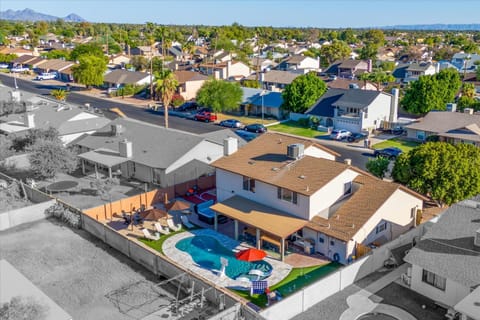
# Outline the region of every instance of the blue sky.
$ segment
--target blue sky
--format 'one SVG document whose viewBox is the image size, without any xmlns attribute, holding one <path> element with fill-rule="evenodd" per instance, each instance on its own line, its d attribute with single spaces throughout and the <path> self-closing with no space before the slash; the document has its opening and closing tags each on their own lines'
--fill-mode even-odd
<svg viewBox="0 0 480 320">
<path fill-rule="evenodd" d="M 480 23 L 480 0 L 474 0 L 310 0 L 211 0 L 205 1 L 195 0 L 72 0 L 0 0 L 0 11 L 11 9 L 18 10 L 28 8 L 44 13 L 62 17 L 74 12 L 89 21 L 96 22 L 140 23 L 151 22 L 162 24 L 184 24 L 229 25 L 235 22 L 249 26 L 259 25 L 270 26 L 303 27 L 369 27 L 404 24 L 431 24 L 435 23 L 454 24 Z"/>
</svg>

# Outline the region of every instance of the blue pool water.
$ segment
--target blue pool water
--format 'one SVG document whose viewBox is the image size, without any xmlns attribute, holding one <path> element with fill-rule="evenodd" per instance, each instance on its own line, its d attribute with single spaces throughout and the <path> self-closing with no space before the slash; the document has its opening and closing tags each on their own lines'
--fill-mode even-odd
<svg viewBox="0 0 480 320">
<path fill-rule="evenodd" d="M 272 270 L 272 266 L 268 262 L 264 261 L 249 262 L 238 260 L 235 256 L 234 252 L 224 247 L 216 238 L 208 236 L 195 236 L 180 240 L 176 245 L 176 248 L 190 254 L 194 262 L 207 269 L 213 269 L 220 270 L 221 266 L 220 261 L 220 257 L 225 257 L 228 261 L 225 274 L 231 279 L 235 279 L 239 276 L 248 274 L 249 270 L 256 269 L 262 270 L 266 274 L 270 274 Z"/>
</svg>

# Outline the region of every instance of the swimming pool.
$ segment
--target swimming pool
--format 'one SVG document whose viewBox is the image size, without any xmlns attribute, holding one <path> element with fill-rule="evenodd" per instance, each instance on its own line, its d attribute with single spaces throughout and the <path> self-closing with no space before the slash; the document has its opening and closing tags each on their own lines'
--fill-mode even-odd
<svg viewBox="0 0 480 320">
<path fill-rule="evenodd" d="M 210 236 L 200 236 L 188 237 L 177 242 L 176 248 L 182 251 L 189 253 L 195 263 L 207 269 L 213 269 L 220 270 L 221 266 L 220 261 L 220 257 L 225 257 L 228 261 L 228 265 L 226 268 L 225 273 L 229 278 L 234 279 L 242 275 L 246 275 L 251 270 L 256 269 L 261 270 L 266 274 L 271 274 L 273 267 L 268 262 L 264 261 L 249 262 L 238 260 L 235 256 L 234 252 L 226 248 L 216 239 Z"/>
</svg>

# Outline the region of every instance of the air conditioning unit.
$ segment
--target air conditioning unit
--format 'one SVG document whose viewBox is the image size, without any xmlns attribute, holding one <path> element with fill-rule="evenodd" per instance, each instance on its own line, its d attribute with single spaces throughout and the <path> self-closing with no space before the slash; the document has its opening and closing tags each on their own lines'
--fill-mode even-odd
<svg viewBox="0 0 480 320">
<path fill-rule="evenodd" d="M 289 158 L 296 159 L 303 157 L 304 153 L 304 145 L 299 143 L 295 144 L 291 144 L 287 146 L 287 155 Z"/>
</svg>

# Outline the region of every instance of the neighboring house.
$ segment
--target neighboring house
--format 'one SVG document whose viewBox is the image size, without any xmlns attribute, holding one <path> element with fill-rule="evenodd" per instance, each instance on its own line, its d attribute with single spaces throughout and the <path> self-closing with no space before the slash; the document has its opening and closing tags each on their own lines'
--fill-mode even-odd
<svg viewBox="0 0 480 320">
<path fill-rule="evenodd" d="M 358 246 L 381 245 L 399 236 L 415 224 L 415 212 L 423 207 L 423 197 L 400 185 L 380 180 L 351 165 L 335 161 L 337 154 L 311 140 L 275 133 L 264 133 L 236 152 L 232 152 L 212 164 L 216 169 L 217 204 L 213 205 L 211 209 L 234 220 L 235 235 L 238 239 L 240 225 L 255 229 L 257 247 L 261 249 L 262 243 L 267 242 L 277 247 L 283 261 L 286 246 L 300 246 L 308 253 L 319 253 L 332 260 L 345 264 L 355 260 Z"/>
<path fill-rule="evenodd" d="M 406 77 L 407 69 L 410 65 L 409 63 L 405 63 L 401 62 L 397 64 L 395 68 L 392 72 L 392 75 L 397 83 L 402 83 Z"/>
<path fill-rule="evenodd" d="M 185 100 L 190 100 L 195 98 L 198 91 L 202 86 L 208 79 L 208 77 L 197 72 L 189 71 L 174 71 L 174 74 L 178 82 L 178 86 L 177 91 Z"/>
<path fill-rule="evenodd" d="M 109 58 L 108 66 L 111 68 L 115 69 L 116 68 L 122 68 L 127 64 L 130 62 L 130 57 L 124 54 L 119 54 L 115 55 L 111 55 Z"/>
<path fill-rule="evenodd" d="M 278 65 L 274 61 L 266 58 L 257 57 L 253 57 L 251 60 L 251 66 L 254 67 L 252 68 L 261 72 L 268 71 L 275 68 Z"/>
<path fill-rule="evenodd" d="M 407 82 L 414 81 L 418 80 L 420 76 L 429 75 L 433 75 L 439 72 L 439 68 L 440 66 L 439 64 L 435 64 L 428 62 L 423 62 L 419 63 L 417 62 L 413 62 L 409 64 L 405 70 L 405 76 L 403 80 L 403 82 Z"/>
<path fill-rule="evenodd" d="M 333 89 L 352 89 L 373 90 L 377 90 L 377 89 L 374 84 L 369 81 L 358 80 L 354 80 L 342 78 L 338 78 L 333 80 L 329 80 L 327 79 L 326 83 L 328 88 Z"/>
<path fill-rule="evenodd" d="M 290 57 L 289 57 L 284 60 L 280 62 L 276 68 L 277 70 L 288 71 L 294 71 L 303 73 L 307 73 L 311 71 L 315 71 L 316 72 L 320 70 L 320 62 L 319 58 L 315 59 L 314 58 L 300 55 L 295 55 Z"/>
<path fill-rule="evenodd" d="M 272 71 L 264 72 L 260 73 L 258 78 L 256 79 L 256 75 L 252 75 L 246 78 L 247 80 L 259 80 L 263 84 L 263 88 L 267 90 L 276 91 L 280 92 L 281 91 L 296 78 L 302 74 L 287 71 L 271 70 Z"/>
<path fill-rule="evenodd" d="M 252 115 L 261 116 L 263 109 L 263 114 L 266 118 L 272 116 L 280 120 L 283 116 L 281 109 L 283 102 L 282 94 L 280 92 L 276 92 L 259 89 L 242 87 L 243 94 L 242 101 L 240 108 L 241 113 L 247 115 Z"/>
<path fill-rule="evenodd" d="M 155 56 L 159 54 L 158 49 L 154 46 L 157 46 L 155 44 L 151 46 L 139 46 L 134 48 L 130 48 L 129 50 L 129 54 L 131 55 L 144 56 L 148 57 Z"/>
<path fill-rule="evenodd" d="M 150 83 L 150 79 L 151 77 L 149 73 L 142 72 L 130 71 L 122 69 L 117 69 L 107 73 L 104 77 L 104 83 L 109 87 L 114 87 L 118 88 L 125 85 L 139 85 L 137 86 L 145 85 Z"/>
<path fill-rule="evenodd" d="M 353 79 L 366 72 L 372 72 L 372 64 L 371 60 L 366 61 L 364 60 L 344 60 L 342 61 L 336 61 L 327 68 L 325 72 L 326 74 L 335 75 L 339 77 Z"/>
<path fill-rule="evenodd" d="M 421 141 L 426 141 L 429 136 L 438 136 L 440 140 L 456 144 L 457 143 L 470 143 L 480 147 L 480 115 L 474 114 L 472 109 L 466 109 L 463 113 L 452 110 L 454 112 L 444 111 L 433 111 L 428 113 L 425 117 L 414 123 L 406 126 L 405 127 L 407 131 L 407 137 L 413 139 Z"/>
<path fill-rule="evenodd" d="M 12 65 L 23 66 L 28 66 L 28 63 L 37 59 L 38 59 L 38 57 L 31 55 L 24 55 L 16 58 L 12 61 Z"/>
<path fill-rule="evenodd" d="M 127 178 L 132 178 L 143 182 L 152 183 L 161 187 L 166 187 L 194 179 L 206 174 L 210 174 L 214 171 L 209 164 L 223 156 L 224 145 L 218 143 L 218 138 L 206 137 L 154 125 L 126 118 L 117 118 L 109 124 L 101 129 L 96 133 L 74 141 L 71 145 L 76 146 L 78 151 L 78 157 L 82 162 L 82 169 L 84 174 L 93 171 L 97 173 L 101 171 L 108 176 L 117 174 Z"/>
<path fill-rule="evenodd" d="M 3 47 L 5 48 L 0 49 L 0 54 L 6 54 L 4 55 L 14 54 L 20 57 L 24 55 L 32 55 L 36 54 L 30 50 L 28 50 L 21 48 L 17 47 L 13 48 L 7 47 Z"/>
<path fill-rule="evenodd" d="M 382 127 L 382 122 L 396 122 L 398 111 L 398 89 L 393 89 L 392 95 L 380 91 L 352 89 L 347 90 L 343 89 L 329 89 L 316 103 L 305 112 L 305 114 L 318 117 L 321 125 L 338 129 L 345 129 L 353 132 L 370 131 Z"/>
<path fill-rule="evenodd" d="M 58 130 L 60 139 L 66 144 L 85 134 L 91 134 L 97 130 L 105 126 L 110 120 L 96 113 L 80 108 L 75 105 L 71 105 L 47 99 L 17 91 L 18 93 L 16 101 L 25 105 L 25 112 L 0 116 L 0 132 L 7 134 L 13 134 L 22 135 L 31 129 L 47 129 L 52 127 Z M 13 96 L 10 88 L 4 87 L 0 87 L 0 97 L 1 101 L 11 101 Z"/>
<path fill-rule="evenodd" d="M 59 59 L 50 59 L 45 62 L 37 66 L 34 70 L 38 73 L 56 72 L 60 77 L 60 80 L 64 80 L 66 81 L 71 80 L 67 77 L 62 77 L 60 74 L 65 70 L 75 65 L 75 62 L 71 61 L 67 61 Z"/>
<path fill-rule="evenodd" d="M 470 199 L 455 204 L 441 214 L 438 220 L 405 256 L 404 260 L 412 265 L 407 274 L 401 276 L 405 283 L 413 290 L 435 301 L 438 305 L 450 309 L 455 309 L 463 314 L 462 319 L 480 319 L 480 310 L 478 304 L 480 294 L 480 195 Z"/>
<path fill-rule="evenodd" d="M 229 60 L 229 61 L 218 63 L 204 63 L 199 65 L 199 69 L 201 73 L 208 76 L 212 76 L 216 79 L 231 80 L 239 80 L 243 78 L 248 77 L 251 73 L 250 67 L 243 63 L 239 61 L 235 62 Z"/>
<path fill-rule="evenodd" d="M 450 62 L 460 71 L 472 71 L 476 69 L 476 67 L 475 62 L 480 61 L 480 55 L 478 54 L 456 53 L 455 53 L 452 58 Z"/>
</svg>

